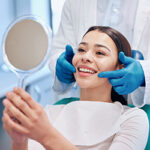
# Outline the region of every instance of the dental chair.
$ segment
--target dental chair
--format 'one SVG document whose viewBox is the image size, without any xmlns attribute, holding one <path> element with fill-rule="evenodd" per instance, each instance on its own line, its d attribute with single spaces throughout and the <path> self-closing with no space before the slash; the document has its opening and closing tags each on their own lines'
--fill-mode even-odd
<svg viewBox="0 0 150 150">
<path fill-rule="evenodd" d="M 71 97 L 73 98 L 65 98 L 59 101 L 54 104 L 55 105 L 67 104 L 73 101 L 79 100 L 79 98 Z M 136 50 L 132 50 L 132 58 L 139 60 L 144 60 L 144 56 L 143 55 L 140 51 Z M 149 123 L 150 125 L 150 105 L 146 105 L 140 109 L 143 109 L 145 111 L 148 117 Z M 150 150 L 150 129 L 149 131 L 149 135 L 147 143 L 145 150 Z M 132 107 L 136 107 L 134 105 L 130 104 L 127 106 Z"/>
</svg>

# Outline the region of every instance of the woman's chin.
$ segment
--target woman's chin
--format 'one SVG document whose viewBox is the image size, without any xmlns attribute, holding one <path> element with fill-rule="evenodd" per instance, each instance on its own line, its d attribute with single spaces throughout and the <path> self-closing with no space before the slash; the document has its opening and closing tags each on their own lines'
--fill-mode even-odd
<svg viewBox="0 0 150 150">
<path fill-rule="evenodd" d="M 82 78 L 75 78 L 77 83 L 80 88 L 94 88 L 104 86 L 106 83 L 106 81 L 108 85 L 109 83 L 108 79 L 104 78 L 88 78 L 90 79 Z"/>
<path fill-rule="evenodd" d="M 94 86 L 92 82 L 87 81 L 89 80 L 84 81 L 86 80 L 82 81 L 84 80 L 78 80 L 76 81 L 79 87 L 82 88 L 92 88 Z"/>
</svg>

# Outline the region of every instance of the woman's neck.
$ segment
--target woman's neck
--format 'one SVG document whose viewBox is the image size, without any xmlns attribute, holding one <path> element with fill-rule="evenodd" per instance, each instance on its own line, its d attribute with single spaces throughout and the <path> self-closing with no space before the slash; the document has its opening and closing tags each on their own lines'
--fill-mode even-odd
<svg viewBox="0 0 150 150">
<path fill-rule="evenodd" d="M 108 102 L 112 103 L 111 96 L 111 91 L 112 87 L 111 86 L 107 84 L 107 85 L 102 86 L 104 87 L 89 88 L 81 88 L 80 93 L 80 100 L 85 101 L 83 100 L 90 101 L 95 101 Z"/>
</svg>

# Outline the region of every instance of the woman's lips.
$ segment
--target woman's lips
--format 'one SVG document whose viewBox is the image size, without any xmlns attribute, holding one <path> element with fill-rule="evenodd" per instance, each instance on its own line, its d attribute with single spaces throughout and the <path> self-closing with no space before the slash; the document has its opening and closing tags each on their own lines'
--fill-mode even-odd
<svg viewBox="0 0 150 150">
<path fill-rule="evenodd" d="M 82 66 L 80 66 L 77 68 L 80 76 L 85 77 L 91 76 L 92 75 L 98 72 L 94 69 L 90 67 L 81 65 Z"/>
</svg>

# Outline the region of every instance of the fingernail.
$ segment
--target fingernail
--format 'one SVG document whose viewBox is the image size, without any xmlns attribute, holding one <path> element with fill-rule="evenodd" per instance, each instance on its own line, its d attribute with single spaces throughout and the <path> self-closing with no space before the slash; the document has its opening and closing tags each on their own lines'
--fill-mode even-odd
<svg viewBox="0 0 150 150">
<path fill-rule="evenodd" d="M 6 96 L 10 96 L 11 94 L 12 93 L 8 92 L 7 91 Z"/>
<path fill-rule="evenodd" d="M 3 102 L 4 105 L 8 104 L 7 103 L 7 99 L 4 99 Z"/>
<path fill-rule="evenodd" d="M 14 87 L 14 91 L 17 91 L 18 89 L 18 87 Z"/>
</svg>

